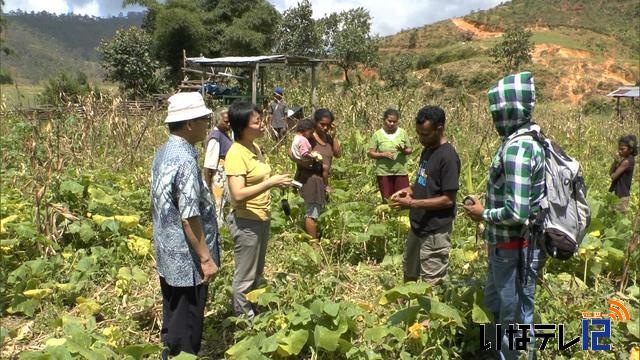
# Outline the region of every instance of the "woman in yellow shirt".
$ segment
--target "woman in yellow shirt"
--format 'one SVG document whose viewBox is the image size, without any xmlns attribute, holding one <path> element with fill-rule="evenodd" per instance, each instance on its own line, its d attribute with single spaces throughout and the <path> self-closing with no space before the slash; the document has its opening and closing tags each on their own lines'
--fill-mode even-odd
<svg viewBox="0 0 640 360">
<path fill-rule="evenodd" d="M 228 114 L 235 141 L 226 155 L 225 167 L 230 193 L 231 212 L 227 219 L 234 244 L 234 253 L 235 267 L 233 281 L 233 304 L 236 315 L 246 314 L 250 317 L 256 316 L 256 309 L 246 300 L 245 295 L 256 287 L 263 274 L 270 223 L 270 195 L 269 190 L 273 187 L 288 187 L 293 179 L 287 174 L 271 176 L 271 169 L 259 147 L 253 142 L 264 134 L 264 125 L 260 111 L 256 106 L 248 102 L 236 102 L 230 106 Z"/>
</svg>

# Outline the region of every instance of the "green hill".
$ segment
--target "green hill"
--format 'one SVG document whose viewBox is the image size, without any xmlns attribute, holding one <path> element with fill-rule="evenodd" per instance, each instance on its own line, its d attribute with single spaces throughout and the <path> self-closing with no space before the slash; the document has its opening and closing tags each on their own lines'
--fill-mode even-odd
<svg viewBox="0 0 640 360">
<path fill-rule="evenodd" d="M 5 15 L 7 22 L 6 31 L 2 32 L 7 47 L 11 49 L 13 53 L 9 55 L 0 54 L 2 67 L 7 69 L 14 79 L 23 83 L 37 83 L 50 77 L 61 70 L 72 71 L 82 71 L 92 80 L 101 79 L 102 73 L 98 61 L 98 55 L 95 49 L 101 40 L 111 38 L 115 33 L 117 29 L 132 26 L 140 26 L 144 14 L 132 12 L 120 17 L 102 18 L 74 15 L 57 15 L 44 12 L 37 13 L 11 12 Z"/>
<path fill-rule="evenodd" d="M 418 28 L 403 31 L 382 39 L 380 53 L 384 62 L 401 55 L 411 57 L 415 75 L 427 86 L 439 87 L 449 91 L 457 91 L 461 88 L 478 95 L 501 75 L 486 54 L 486 50 L 498 42 L 503 32 L 515 26 L 532 29 L 534 42 L 533 63 L 528 67 L 536 76 L 541 96 L 576 104 L 585 98 L 603 95 L 620 85 L 635 83 L 640 77 L 640 3 L 636 0 L 513 0 L 488 10 L 474 12 L 462 18 L 446 20 Z M 0 54 L 3 68 L 7 68 L 13 77 L 23 83 L 38 83 L 61 70 L 78 70 L 86 73 L 91 80 L 102 79 L 102 74 L 95 49 L 101 39 L 112 37 L 118 28 L 141 25 L 143 13 L 129 13 L 125 16 L 106 19 L 74 15 L 55 15 L 44 12 L 36 13 L 13 12 L 6 15 L 7 29 L 2 34 L 6 39 L 6 45 L 15 52 L 11 55 Z"/>
<path fill-rule="evenodd" d="M 479 94 L 501 75 L 486 54 L 486 50 L 498 42 L 503 32 L 516 26 L 530 29 L 533 33 L 532 41 L 535 45 L 532 64 L 528 67 L 537 77 L 542 96 L 576 104 L 583 99 L 603 95 L 620 85 L 633 84 L 640 78 L 640 36 L 640 24 L 637 20 L 640 16 L 640 3 L 636 1 L 621 1 L 579 0 L 570 1 L 536 0 L 515 0 L 484 11 L 475 12 L 462 18 L 446 20 L 419 28 L 408 30 L 383 39 L 380 49 L 381 58 L 388 60 L 408 53 L 414 60 L 415 74 L 424 82 L 432 86 L 458 89 L 463 86 L 472 93 Z"/>
<path fill-rule="evenodd" d="M 636 56 L 640 51 L 640 3 L 636 0 L 575 0 L 571 1 L 565 0 L 515 0 L 496 7 L 490 10 L 477 12 L 466 17 L 469 21 L 496 29 L 504 29 L 514 26 L 544 26 L 553 28 L 568 27 L 575 29 L 582 29 L 617 39 L 623 47 L 627 47 L 634 51 Z"/>
</svg>

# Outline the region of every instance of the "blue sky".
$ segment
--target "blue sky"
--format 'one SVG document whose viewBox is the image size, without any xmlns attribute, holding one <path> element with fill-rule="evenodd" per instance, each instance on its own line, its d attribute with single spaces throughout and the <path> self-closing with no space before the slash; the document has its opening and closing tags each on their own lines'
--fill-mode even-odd
<svg viewBox="0 0 640 360">
<path fill-rule="evenodd" d="M 393 34 L 405 29 L 422 26 L 444 19 L 466 15 L 473 10 L 487 9 L 495 6 L 504 1 L 496 0 L 365 0 L 311 0 L 315 18 L 319 18 L 330 12 L 345 10 L 357 7 L 363 7 L 370 11 L 372 18 L 372 32 L 383 36 Z M 56 13 L 72 13 L 96 16 L 117 15 L 122 12 L 143 10 L 139 7 L 129 7 L 125 9 L 121 8 L 122 1 L 118 0 L 5 0 L 4 12 L 20 9 L 24 11 L 46 11 Z M 297 4 L 299 0 L 268 0 L 281 12 Z"/>
</svg>

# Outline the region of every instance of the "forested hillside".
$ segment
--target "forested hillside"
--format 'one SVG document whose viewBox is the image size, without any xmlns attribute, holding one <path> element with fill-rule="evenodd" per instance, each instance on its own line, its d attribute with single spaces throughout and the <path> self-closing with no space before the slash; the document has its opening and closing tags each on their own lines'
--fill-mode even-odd
<svg viewBox="0 0 640 360">
<path fill-rule="evenodd" d="M 72 71 L 81 71 L 87 74 L 90 79 L 97 79 L 101 77 L 101 71 L 98 61 L 98 56 L 95 49 L 101 40 L 111 38 L 119 28 L 126 28 L 132 26 L 141 26 L 144 14 L 132 12 L 119 17 L 102 18 L 74 15 L 58 15 L 45 12 L 34 13 L 16 12 L 5 14 L 7 25 L 3 35 L 6 41 L 6 46 L 13 52 L 9 54 L 1 54 L 2 67 L 7 69 L 13 78 L 21 82 L 34 83 L 44 80 L 61 70 Z"/>
</svg>

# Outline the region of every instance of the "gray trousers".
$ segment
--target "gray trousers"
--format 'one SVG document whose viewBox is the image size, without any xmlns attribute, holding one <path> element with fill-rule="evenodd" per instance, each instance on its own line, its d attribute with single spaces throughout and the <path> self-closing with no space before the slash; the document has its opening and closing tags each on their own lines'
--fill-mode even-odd
<svg viewBox="0 0 640 360">
<path fill-rule="evenodd" d="M 270 225 L 270 220 L 265 221 L 245 219 L 237 217 L 233 211 L 227 218 L 231 235 L 234 241 L 234 256 L 235 266 L 233 280 L 233 305 L 235 314 L 238 315 L 246 314 L 252 318 L 256 314 L 256 310 L 252 304 L 246 300 L 245 294 L 255 289 L 262 277 L 264 271 L 267 243 L 269 237 Z"/>
<path fill-rule="evenodd" d="M 434 284 L 438 283 L 446 279 L 448 271 L 449 252 L 451 247 L 450 240 L 450 232 L 435 233 L 422 237 L 418 236 L 410 229 L 406 239 L 403 260 L 404 281 L 417 281 L 419 277 L 424 281 Z"/>
</svg>

